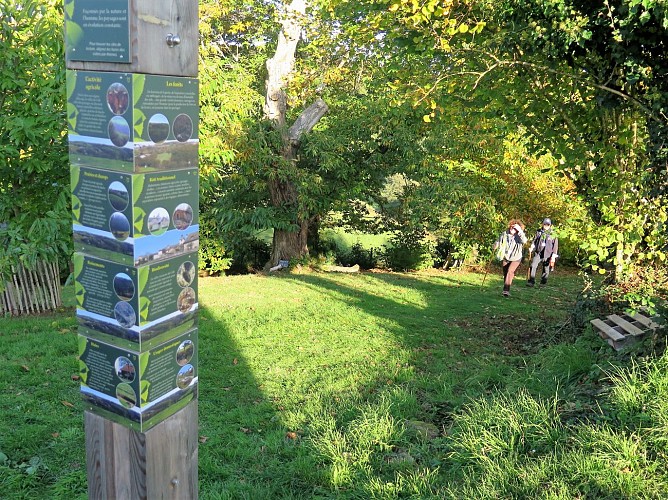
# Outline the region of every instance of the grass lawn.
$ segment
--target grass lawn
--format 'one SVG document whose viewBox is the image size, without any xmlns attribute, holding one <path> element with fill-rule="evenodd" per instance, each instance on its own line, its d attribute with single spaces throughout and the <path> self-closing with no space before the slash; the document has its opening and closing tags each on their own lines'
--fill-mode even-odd
<svg viewBox="0 0 668 500">
<path fill-rule="evenodd" d="M 526 288 L 519 278 L 509 300 L 501 296 L 501 278 L 495 269 L 480 286 L 484 275 L 466 272 L 329 274 L 319 273 L 200 278 L 199 486 L 201 499 L 350 498 L 664 498 L 668 496 L 668 363 L 663 358 L 631 364 L 631 355 L 616 353 L 591 331 L 575 336 L 566 325 L 583 281 L 576 274 L 557 271 L 547 287 Z M 6 386 L 0 394 L 0 498 L 86 498 L 83 408 L 79 398 L 76 329 L 72 308 L 38 318 L 0 320 L 0 375 Z"/>
</svg>

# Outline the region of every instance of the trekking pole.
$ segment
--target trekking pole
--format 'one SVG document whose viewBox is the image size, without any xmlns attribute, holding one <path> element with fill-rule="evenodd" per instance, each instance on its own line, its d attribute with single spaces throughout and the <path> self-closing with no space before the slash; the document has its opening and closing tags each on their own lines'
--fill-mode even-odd
<svg viewBox="0 0 668 500">
<path fill-rule="evenodd" d="M 482 288 L 484 285 L 486 278 L 488 274 L 493 260 L 494 260 L 494 256 L 492 256 L 492 257 L 489 261 L 486 267 L 486 270 L 480 287 L 482 290 Z"/>
</svg>

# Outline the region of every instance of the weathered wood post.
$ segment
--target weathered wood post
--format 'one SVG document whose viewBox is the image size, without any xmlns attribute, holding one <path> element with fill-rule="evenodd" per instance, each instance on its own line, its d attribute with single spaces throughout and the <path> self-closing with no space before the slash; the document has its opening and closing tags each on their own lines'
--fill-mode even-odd
<svg viewBox="0 0 668 500">
<path fill-rule="evenodd" d="M 198 0 L 64 0 L 67 74 L 67 107 L 75 249 L 74 270 L 77 304 L 81 390 L 86 407 L 85 418 L 88 491 L 90 499 L 197 498 L 198 433 L 197 412 L 198 365 L 198 329 L 197 251 L 199 247 L 198 136 L 199 113 L 197 69 Z"/>
</svg>

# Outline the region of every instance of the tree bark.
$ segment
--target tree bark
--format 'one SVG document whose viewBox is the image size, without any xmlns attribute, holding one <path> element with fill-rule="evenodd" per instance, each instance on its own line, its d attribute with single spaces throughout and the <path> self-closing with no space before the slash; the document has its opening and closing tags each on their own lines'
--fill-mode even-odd
<svg viewBox="0 0 668 500">
<path fill-rule="evenodd" d="M 311 131 L 328 109 L 326 104 L 322 99 L 318 99 L 306 109 L 302 113 L 292 126 L 288 128 L 286 121 L 287 100 L 286 87 L 294 68 L 296 49 L 305 17 L 306 5 L 305 0 L 294 0 L 286 6 L 275 55 L 266 62 L 267 71 L 266 90 L 264 111 L 265 117 L 281 135 L 283 148 L 280 154 L 286 162 L 297 162 L 301 137 Z M 308 217 L 296 217 L 293 230 L 274 229 L 271 257 L 269 267 L 277 265 L 280 260 L 288 260 L 308 255 Z M 285 207 L 299 213 L 299 199 L 297 187 L 290 179 L 271 179 L 268 186 L 272 205 L 279 207 Z"/>
</svg>

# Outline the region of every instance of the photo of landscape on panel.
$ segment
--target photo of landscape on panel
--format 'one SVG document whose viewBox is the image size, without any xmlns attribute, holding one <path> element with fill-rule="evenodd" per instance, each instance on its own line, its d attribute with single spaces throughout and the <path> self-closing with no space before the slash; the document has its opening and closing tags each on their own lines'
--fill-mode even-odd
<svg viewBox="0 0 668 500">
<path fill-rule="evenodd" d="M 163 172 L 197 167 L 199 138 L 198 79 L 190 78 L 124 73 L 99 72 L 67 70 L 67 115 L 70 164 L 131 173 Z"/>
<path fill-rule="evenodd" d="M 84 336 L 79 334 L 79 356 L 81 391 L 85 402 L 92 406 L 91 410 L 122 424 L 142 431 L 149 428 L 181 408 L 196 395 L 198 379 L 198 329 L 193 329 L 143 352 L 128 350 Z"/>
<path fill-rule="evenodd" d="M 121 348 L 137 350 L 142 352 L 196 327 L 198 306 L 197 287 L 197 253 L 186 254 L 175 258 L 137 268 L 123 265 L 76 253 L 74 257 L 74 273 L 79 333 L 86 336 Z"/>
<path fill-rule="evenodd" d="M 150 174 L 126 174 L 87 167 L 73 166 L 71 172 L 73 232 L 75 251 L 130 266 L 138 266 L 198 251 L 199 245 L 198 169 L 192 169 Z"/>
</svg>

